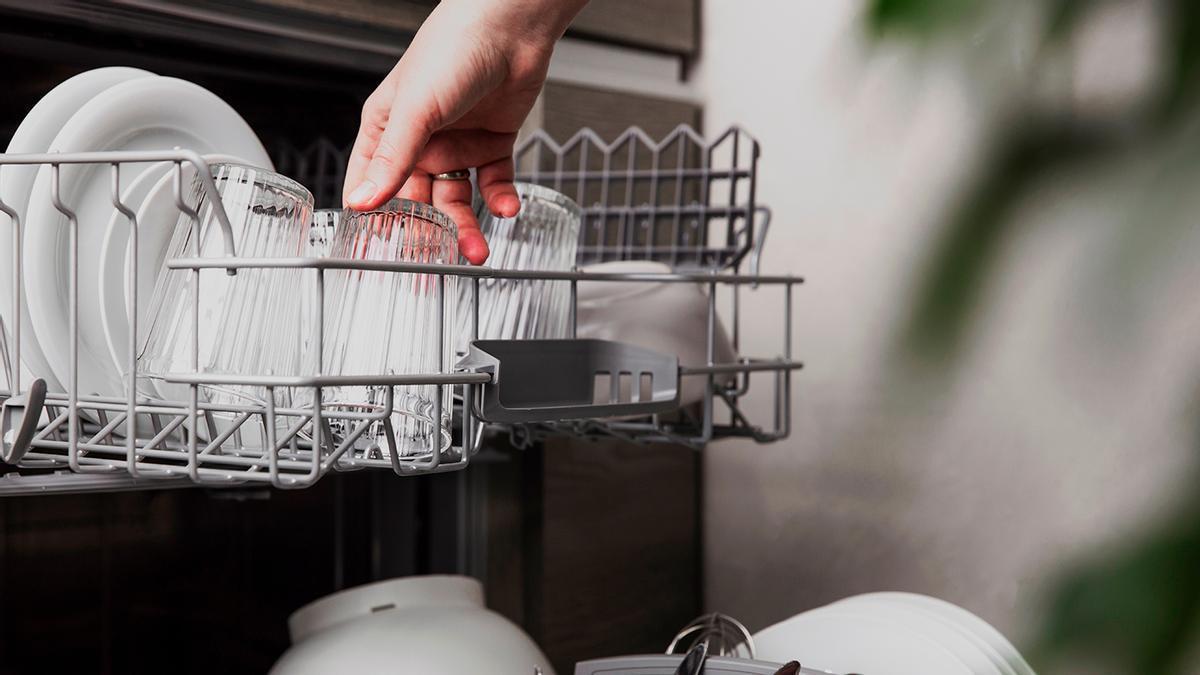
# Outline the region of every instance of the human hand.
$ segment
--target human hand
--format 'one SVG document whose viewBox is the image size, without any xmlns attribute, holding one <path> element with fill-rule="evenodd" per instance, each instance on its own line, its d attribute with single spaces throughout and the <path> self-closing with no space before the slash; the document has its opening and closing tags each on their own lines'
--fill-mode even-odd
<svg viewBox="0 0 1200 675">
<path fill-rule="evenodd" d="M 358 210 L 375 209 L 394 196 L 431 203 L 451 217 L 458 225 L 460 253 L 472 263 L 483 264 L 489 252 L 471 207 L 471 184 L 464 180 L 433 180 L 431 175 L 468 168 L 477 168 L 477 182 L 486 206 L 497 216 L 512 217 L 519 211 L 520 202 L 513 185 L 513 147 L 518 129 L 530 111 L 544 82 L 554 44 L 586 0 L 444 0 L 434 9 L 400 60 L 364 104 L 360 128 L 349 161 L 343 195 L 345 205 Z"/>
</svg>

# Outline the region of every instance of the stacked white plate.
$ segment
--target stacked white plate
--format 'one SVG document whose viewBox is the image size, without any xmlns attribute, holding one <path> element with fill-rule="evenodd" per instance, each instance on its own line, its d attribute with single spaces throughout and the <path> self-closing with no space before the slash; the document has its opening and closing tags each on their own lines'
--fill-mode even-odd
<svg viewBox="0 0 1200 675">
<path fill-rule="evenodd" d="M 1033 671 L 1009 641 L 988 623 L 963 608 L 929 596 L 897 592 L 884 592 L 855 596 L 803 613 L 764 629 L 754 635 L 756 658 L 782 662 L 797 660 L 806 666 L 836 673 L 864 673 L 876 675 L 1034 675 Z"/>
<path fill-rule="evenodd" d="M 124 376 L 129 367 L 130 316 L 145 308 L 179 215 L 174 205 L 170 163 L 122 164 L 119 183 L 124 204 L 138 215 L 139 246 L 136 263 L 129 257 L 130 223 L 112 204 L 112 176 L 108 165 L 63 165 L 59 190 L 63 203 L 76 214 L 78 226 L 79 352 L 78 385 L 80 394 L 118 395 L 124 391 Z M 6 154 L 188 149 L 265 168 L 273 168 L 264 147 L 244 120 L 220 98 L 195 84 L 133 68 L 113 67 L 89 71 L 68 79 L 49 92 L 27 115 L 6 148 Z M 33 378 L 45 378 L 50 391 L 65 391 L 69 375 L 70 339 L 70 255 L 68 218 L 53 206 L 51 167 L 34 165 L 0 167 L 0 197 L 16 210 L 22 221 L 23 295 L 20 308 L 12 307 L 13 276 L 0 273 L 0 317 L 10 332 L 20 313 L 24 386 Z M 0 269 L 11 269 L 14 258 L 11 220 L 0 214 Z M 129 302 L 128 265 L 137 264 L 138 307 Z"/>
</svg>

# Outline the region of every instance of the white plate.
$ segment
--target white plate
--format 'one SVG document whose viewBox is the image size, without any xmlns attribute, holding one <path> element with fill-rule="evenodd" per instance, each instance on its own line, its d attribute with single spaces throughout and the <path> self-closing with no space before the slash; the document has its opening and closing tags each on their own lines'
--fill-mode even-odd
<svg viewBox="0 0 1200 675">
<path fill-rule="evenodd" d="M 100 316 L 110 356 L 122 374 L 127 371 L 129 360 L 128 352 L 129 324 L 126 271 L 124 266 L 131 224 L 124 215 L 113 208 L 99 253 L 100 267 L 98 282 Z M 174 224 L 160 226 L 156 223 L 147 226 L 141 214 L 147 196 L 160 180 L 173 174 L 170 161 L 151 166 L 123 188 L 121 199 L 135 214 L 139 229 L 138 258 L 142 260 L 147 248 L 154 248 L 154 239 L 160 231 L 169 231 Z M 138 291 L 144 286 L 143 268 L 139 266 Z"/>
<path fill-rule="evenodd" d="M 11 138 L 5 153 L 45 153 L 63 125 L 88 101 L 111 86 L 134 79 L 153 77 L 153 73 L 135 68 L 107 67 L 84 72 L 62 82 L 48 93 L 32 108 Z M 52 392 L 64 390 L 30 327 L 29 309 L 26 297 L 21 298 L 23 386 L 27 386 L 33 377 L 43 378 Z M 7 166 L 0 170 L 0 195 L 20 216 L 27 232 L 27 213 L 31 189 L 38 174 L 38 165 Z M 10 333 L 17 319 L 12 305 L 13 279 L 11 273 L 0 274 L 0 316 Z M 11 223 L 7 217 L 0 215 L 0 268 L 10 272 L 13 259 Z"/>
<path fill-rule="evenodd" d="M 51 145 L 51 151 L 66 152 L 125 150 L 162 150 L 181 147 L 204 153 L 220 152 L 256 160 L 267 157 L 265 150 L 245 121 L 221 99 L 199 86 L 178 79 L 159 77 L 129 81 L 110 88 L 90 100 L 62 129 Z M 110 356 L 100 310 L 98 283 L 101 266 L 99 254 L 111 215 L 111 176 L 109 170 L 90 164 L 62 169 L 62 200 L 74 210 L 78 218 L 79 248 L 79 391 L 84 394 L 114 394 L 122 391 L 121 375 Z M 30 225 L 23 247 L 27 262 L 24 273 L 33 328 L 58 379 L 65 383 L 69 373 L 69 236 L 66 218 L 50 204 L 50 170 L 42 168 L 31 192 Z M 124 165 L 121 184 L 130 184 L 152 164 Z"/>
<path fill-rule="evenodd" d="M 886 598 L 898 603 L 907 603 L 939 614 L 948 620 L 956 623 L 977 636 L 991 646 L 993 650 L 1001 654 L 1010 668 L 1018 675 L 1035 675 L 1034 671 L 1007 638 L 989 623 L 971 612 L 955 604 L 929 596 L 904 592 L 882 592 L 870 594 L 875 597 Z"/>
<path fill-rule="evenodd" d="M 706 345 L 708 296 L 697 284 L 687 283 L 616 281 L 580 281 L 577 291 L 577 336 L 581 338 L 615 340 L 678 356 L 680 365 L 701 366 L 707 363 Z M 585 266 L 582 271 L 596 273 L 638 273 L 649 274 L 672 273 L 671 267 L 652 261 L 615 261 Z M 689 376 L 680 379 L 680 404 L 687 405 L 703 400 L 706 387 L 706 377 Z M 717 363 L 728 363 L 736 358 L 725 330 L 718 320 L 716 333 L 715 358 Z M 732 383 L 734 375 L 716 376 L 717 385 Z"/>
<path fill-rule="evenodd" d="M 902 622 L 944 646 L 970 667 L 975 675 L 1016 675 L 1001 654 L 980 638 L 955 622 L 948 621 L 943 616 L 916 605 L 879 597 L 874 594 L 866 594 L 848 598 L 829 605 L 830 608 L 837 608 L 861 610 L 873 616 L 894 619 Z"/>
<path fill-rule="evenodd" d="M 170 162 L 152 166 L 124 190 L 121 200 L 135 210 L 139 230 L 137 268 L 137 313 L 139 332 L 145 329 L 146 314 L 156 282 L 163 266 L 180 214 L 175 202 L 175 173 Z M 129 253 L 130 226 L 126 217 L 114 209 L 111 214 L 100 250 L 99 288 L 101 317 L 107 348 L 117 370 L 124 376 L 129 366 L 130 319 L 134 310 L 130 304 Z M 264 156 L 259 163 L 231 155 L 207 154 L 203 158 L 210 163 L 232 162 L 270 167 L 270 160 Z M 186 163 L 182 169 L 182 184 L 185 198 L 195 175 L 195 167 Z"/>
<path fill-rule="evenodd" d="M 898 621 L 874 617 L 858 612 L 825 607 L 801 614 L 764 629 L 753 636 L 756 656 L 759 660 L 783 662 L 798 660 L 807 667 L 838 673 L 864 673 L 871 675 L 974 675 L 969 667 L 938 643 Z"/>
</svg>

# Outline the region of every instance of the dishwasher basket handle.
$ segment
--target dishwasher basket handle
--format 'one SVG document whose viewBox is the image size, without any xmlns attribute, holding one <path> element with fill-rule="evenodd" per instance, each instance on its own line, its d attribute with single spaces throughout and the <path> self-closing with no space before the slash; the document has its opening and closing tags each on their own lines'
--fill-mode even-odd
<svg viewBox="0 0 1200 675">
<path fill-rule="evenodd" d="M 563 340 L 481 340 L 473 342 L 467 356 L 459 362 L 457 369 L 492 375 L 491 383 L 483 384 L 475 414 L 486 422 L 512 423 L 550 421 L 584 418 L 649 415 L 679 408 L 679 370 L 677 357 L 620 342 L 589 339 Z"/>
</svg>

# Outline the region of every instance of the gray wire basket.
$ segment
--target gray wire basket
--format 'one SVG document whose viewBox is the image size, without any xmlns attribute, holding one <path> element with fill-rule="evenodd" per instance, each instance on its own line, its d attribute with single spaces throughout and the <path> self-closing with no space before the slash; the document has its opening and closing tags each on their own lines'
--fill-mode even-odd
<svg viewBox="0 0 1200 675">
<path fill-rule="evenodd" d="M 486 428 L 500 427 L 524 441 L 552 434 L 611 436 L 640 442 L 673 441 L 699 447 L 716 438 L 738 435 L 769 443 L 790 432 L 790 376 L 801 365 L 791 357 L 792 290 L 801 278 L 739 273 L 736 268 L 752 237 L 752 201 L 737 208 L 734 246 L 675 247 L 662 250 L 681 262 L 678 270 L 661 274 L 513 271 L 481 267 L 302 258 L 238 258 L 222 207 L 216 218 L 227 235 L 225 256 L 170 260 L 167 267 L 191 272 L 199 289 L 202 270 L 299 270 L 314 277 L 315 307 L 326 307 L 325 277 L 330 270 L 353 269 L 429 276 L 444 303 L 446 278 L 457 277 L 468 286 L 475 311 L 481 278 L 546 279 L 570 284 L 573 338 L 579 282 L 678 283 L 699 285 L 708 293 L 706 364 L 679 368 L 671 354 L 657 360 L 627 346 L 599 347 L 586 340 L 564 340 L 562 359 L 591 359 L 592 366 L 548 372 L 501 345 L 490 365 L 441 363 L 436 372 L 343 376 L 282 377 L 263 373 L 211 374 L 196 369 L 166 377 L 192 392 L 185 400 L 152 400 L 137 392 L 136 317 L 131 318 L 128 352 L 129 389 L 121 395 L 88 396 L 78 390 L 79 320 L 78 237 L 71 237 L 69 304 L 72 330 L 66 391 L 45 391 L 44 382 L 22 387 L 20 354 L 29 332 L 18 312 L 5 328 L 13 392 L 2 393 L 0 495 L 205 485 L 267 484 L 280 488 L 307 487 L 334 470 L 386 469 L 402 476 L 464 469 L 479 448 Z M 194 151 L 168 151 L 22 155 L 0 155 L 0 165 L 48 166 L 53 175 L 51 200 L 70 228 L 79 227 L 73 204 L 62 203 L 57 181 L 62 166 L 89 164 L 112 171 L 112 205 L 125 216 L 135 243 L 139 227 L 132 209 L 121 202 L 120 166 L 133 163 L 172 162 L 177 202 L 184 215 L 182 168 L 189 163 L 202 178 L 210 175 L 207 162 Z M 742 292 L 777 290 L 786 319 L 779 352 L 774 357 L 717 362 L 718 296 L 728 298 L 732 343 L 736 353 L 743 317 L 739 311 Z M 431 453 L 406 456 L 387 446 L 363 453 L 352 443 L 368 426 L 386 422 L 405 387 L 437 386 L 433 419 L 445 421 L 429 427 Z M 259 386 L 269 391 L 307 389 L 308 395 L 289 399 L 321 402 L 323 389 L 341 386 L 381 387 L 388 393 L 378 411 L 354 412 L 323 406 L 283 407 L 268 395 L 262 404 L 215 405 L 202 402 L 201 386 Z M 591 391 L 598 376 L 614 378 L 623 373 L 651 374 L 655 396 L 569 397 L 552 405 L 529 398 L 549 376 L 562 379 L 560 392 Z M 740 404 L 754 377 L 771 379 L 768 424 L 753 423 Z M 697 378 L 705 382 L 705 396 L 698 410 L 671 410 L 672 378 Z M 14 307 L 21 297 L 21 236 L 23 223 L 0 194 L 0 212 L 12 223 Z M 443 414 L 440 405 L 444 388 L 452 388 L 461 415 Z M 617 176 L 559 173 L 587 185 L 603 185 Z M 682 259 L 720 261 L 734 269 L 702 269 L 684 264 Z M 588 255 L 633 255 L 636 251 L 625 245 L 592 250 Z M 454 339 L 442 313 L 433 334 L 442 343 Z M 683 211 L 671 206 L 653 217 L 670 222 Z M 317 320 L 312 339 L 319 353 L 325 338 Z M 592 217 L 620 218 L 619 211 L 591 210 Z M 137 266 L 130 266 L 128 288 L 137 289 Z M 498 418 L 489 402 L 513 406 Z M 470 321 L 472 337 L 478 337 L 478 321 Z M 737 138 L 742 132 L 730 131 L 720 138 Z M 347 433 L 331 434 L 334 424 Z"/>
</svg>

